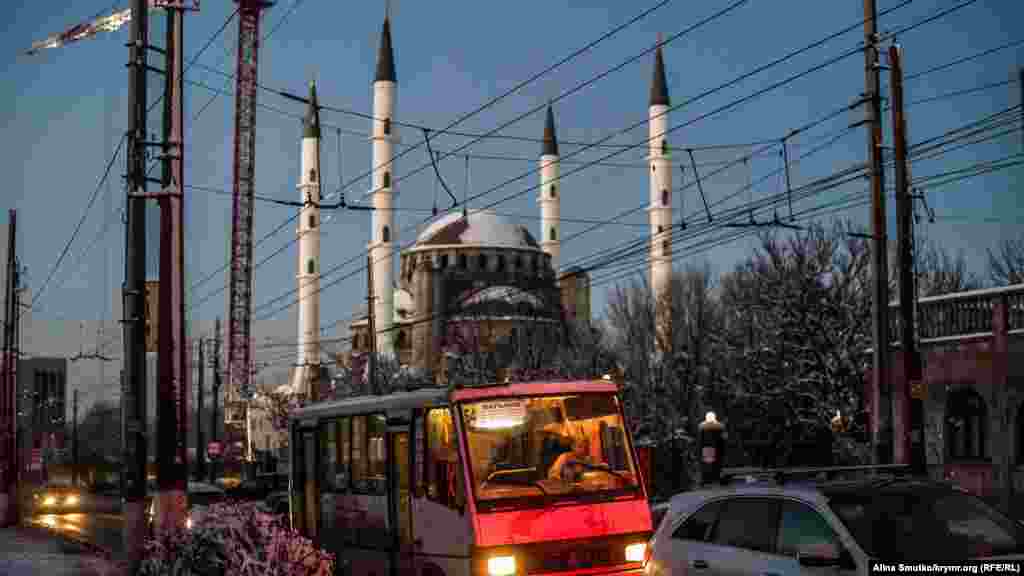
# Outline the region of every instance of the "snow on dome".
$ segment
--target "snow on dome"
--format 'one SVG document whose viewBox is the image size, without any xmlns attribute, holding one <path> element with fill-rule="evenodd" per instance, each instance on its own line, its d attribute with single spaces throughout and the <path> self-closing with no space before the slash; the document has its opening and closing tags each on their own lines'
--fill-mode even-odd
<svg viewBox="0 0 1024 576">
<path fill-rule="evenodd" d="M 475 244 L 497 247 L 522 248 L 538 248 L 538 244 L 526 228 L 509 222 L 491 210 L 469 211 L 468 216 L 464 218 L 462 212 L 449 213 L 430 224 L 417 238 L 417 245 Z"/>
<path fill-rule="evenodd" d="M 525 304 L 538 309 L 543 308 L 543 301 L 537 296 L 519 288 L 504 286 L 492 286 L 473 293 L 461 303 L 465 306 L 480 304 L 485 302 L 502 301 L 515 305 Z"/>
</svg>

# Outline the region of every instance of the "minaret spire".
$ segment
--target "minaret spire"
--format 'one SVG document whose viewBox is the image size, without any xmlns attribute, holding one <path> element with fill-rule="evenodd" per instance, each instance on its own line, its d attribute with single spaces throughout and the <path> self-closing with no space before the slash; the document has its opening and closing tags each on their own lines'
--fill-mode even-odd
<svg viewBox="0 0 1024 576">
<path fill-rule="evenodd" d="M 300 210 L 297 230 L 299 249 L 299 257 L 297 277 L 299 299 L 298 312 L 298 353 L 297 364 L 292 377 L 291 391 L 311 397 L 317 385 L 320 374 L 320 300 L 320 214 L 319 207 L 321 200 L 320 133 L 319 109 L 314 81 L 311 80 L 307 112 L 303 120 L 303 134 L 301 142 L 301 164 L 298 188 L 304 206 Z"/>
<path fill-rule="evenodd" d="M 390 26 L 390 18 L 387 14 L 384 20 L 378 54 L 375 81 L 385 81 L 396 82 L 396 78 Z"/>
<path fill-rule="evenodd" d="M 662 36 L 659 32 L 658 39 L 658 46 L 655 53 L 655 63 L 650 93 L 650 106 L 661 105 L 670 106 L 670 101 L 667 86 L 662 49 Z"/>
<path fill-rule="evenodd" d="M 541 207 L 541 248 L 550 258 L 552 268 L 558 279 L 560 247 L 560 204 L 559 157 L 552 105 L 549 101 L 547 109 L 543 140 L 543 146 L 540 161 L 540 188 L 538 196 L 538 201 Z"/>
</svg>

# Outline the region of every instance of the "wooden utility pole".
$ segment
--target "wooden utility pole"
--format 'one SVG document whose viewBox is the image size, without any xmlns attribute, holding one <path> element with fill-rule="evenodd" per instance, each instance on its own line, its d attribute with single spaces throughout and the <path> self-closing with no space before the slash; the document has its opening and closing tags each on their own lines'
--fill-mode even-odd
<svg viewBox="0 0 1024 576">
<path fill-rule="evenodd" d="M 123 458 L 122 481 L 124 550 L 130 562 L 131 573 L 137 572 L 142 559 L 147 525 L 145 511 L 147 446 L 146 437 L 146 352 L 144 299 L 146 267 L 145 195 L 146 185 L 146 136 L 147 91 L 148 19 L 149 2 L 145 0 L 132 0 L 129 103 L 130 119 L 127 141 L 127 180 L 128 186 L 126 238 L 125 279 L 123 287 L 124 363 L 125 388 L 122 394 Z"/>
<path fill-rule="evenodd" d="M 911 464 L 913 471 L 920 474 L 926 473 L 926 456 L 924 445 L 923 387 L 921 383 L 921 361 L 915 342 L 914 306 L 915 290 L 913 241 L 913 200 L 910 193 L 907 159 L 907 141 L 903 94 L 903 76 L 900 47 L 893 45 L 889 49 L 891 100 L 895 168 L 899 265 L 899 295 L 901 322 L 901 346 L 903 354 L 903 385 L 900 390 L 897 417 L 893 427 L 896 434 L 895 463 Z"/>
<path fill-rule="evenodd" d="M 893 394 L 888 384 L 889 348 L 888 319 L 888 271 L 884 173 L 882 153 L 883 139 L 881 117 L 880 70 L 877 27 L 877 10 L 875 0 L 864 0 L 865 63 L 866 97 L 868 104 L 868 155 L 871 173 L 872 209 L 871 213 L 873 301 L 873 340 L 872 405 L 874 410 L 872 440 L 873 458 L 876 463 L 890 463 L 892 456 Z M 882 422 L 887 424 L 882 430 Z"/>
<path fill-rule="evenodd" d="M 367 260 L 368 264 L 368 320 L 369 354 L 368 363 L 369 373 L 368 382 L 371 394 L 377 394 L 377 369 L 376 369 L 377 357 L 375 319 L 375 300 L 373 280 L 373 259 L 370 255 Z"/>
<path fill-rule="evenodd" d="M 3 338 L 3 358 L 0 366 L 2 370 L 0 412 L 3 422 L 0 436 L 4 443 L 0 451 L 4 454 L 3 469 L 3 485 L 7 498 L 6 518 L 2 518 L 4 525 L 15 525 L 19 522 L 17 480 L 19 473 L 18 459 L 17 426 L 19 405 L 15 366 L 17 359 L 15 352 L 15 329 L 19 312 L 17 293 L 17 212 L 12 208 L 9 213 L 7 256 L 7 266 L 5 278 L 5 312 Z"/>
</svg>

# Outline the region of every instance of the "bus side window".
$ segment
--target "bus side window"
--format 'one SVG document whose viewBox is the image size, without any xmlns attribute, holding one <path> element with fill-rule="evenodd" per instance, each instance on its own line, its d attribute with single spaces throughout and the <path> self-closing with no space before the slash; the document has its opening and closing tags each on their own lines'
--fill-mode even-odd
<svg viewBox="0 0 1024 576">
<path fill-rule="evenodd" d="M 304 492 L 305 478 L 303 473 L 305 465 L 304 461 L 305 457 L 301 436 L 297 428 L 293 427 L 291 431 L 291 492 L 290 513 L 292 528 L 304 535 L 308 535 L 305 529 L 305 511 Z"/>
<path fill-rule="evenodd" d="M 413 479 L 414 493 L 417 498 L 425 497 L 427 484 L 426 481 L 426 438 L 425 411 L 418 409 L 414 410 L 413 431 L 414 447 L 412 451 L 413 465 Z"/>
<path fill-rule="evenodd" d="M 349 460 L 349 419 L 346 417 L 321 424 L 322 451 L 321 468 L 320 474 L 322 485 L 322 492 L 337 493 L 344 493 L 348 491 Z"/>
<path fill-rule="evenodd" d="M 368 473 L 368 460 L 366 450 L 366 416 L 361 415 L 352 417 L 352 445 L 351 452 L 352 468 L 351 475 L 352 481 L 351 486 L 354 491 L 361 492 L 365 492 Z"/>
<path fill-rule="evenodd" d="M 351 423 L 349 417 L 344 417 L 338 420 L 339 431 L 338 436 L 339 440 L 338 445 L 338 455 L 337 459 L 338 463 L 336 483 L 339 492 L 347 492 L 349 487 L 351 474 Z"/>
<path fill-rule="evenodd" d="M 387 450 L 385 438 L 386 434 L 386 416 L 381 414 L 368 415 L 367 431 L 368 478 L 372 481 L 368 492 L 375 494 L 385 494 L 387 490 Z"/>
<path fill-rule="evenodd" d="M 427 447 L 425 456 L 426 480 L 426 490 L 428 499 L 454 509 L 461 509 L 463 488 L 462 475 L 459 467 L 455 435 L 450 410 L 446 408 L 434 408 L 427 413 L 426 424 Z"/>
</svg>

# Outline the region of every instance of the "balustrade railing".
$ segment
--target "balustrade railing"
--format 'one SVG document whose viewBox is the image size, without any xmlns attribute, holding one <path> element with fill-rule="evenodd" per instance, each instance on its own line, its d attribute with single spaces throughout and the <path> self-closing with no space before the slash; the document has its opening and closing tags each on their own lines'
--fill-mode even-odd
<svg viewBox="0 0 1024 576">
<path fill-rule="evenodd" d="M 992 335 L 993 327 L 993 316 L 996 303 L 1003 299 L 1007 307 L 1008 331 L 1024 333 L 1024 283 L 1010 286 L 962 292 L 930 297 L 921 298 L 916 302 L 915 321 L 919 341 L 925 343 L 942 339 Z M 902 339 L 902 323 L 899 312 L 899 303 L 893 301 L 890 305 L 888 318 L 890 342 L 898 347 Z"/>
</svg>

